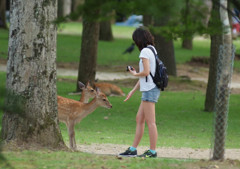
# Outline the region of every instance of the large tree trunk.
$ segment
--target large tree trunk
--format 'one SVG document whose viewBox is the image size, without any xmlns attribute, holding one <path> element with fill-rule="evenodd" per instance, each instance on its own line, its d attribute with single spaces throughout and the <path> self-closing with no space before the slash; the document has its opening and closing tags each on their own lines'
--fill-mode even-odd
<svg viewBox="0 0 240 169">
<path fill-rule="evenodd" d="M 106 20 L 108 21 L 104 21 L 100 22 L 100 29 L 99 36 L 99 40 L 107 41 L 111 41 L 113 40 L 113 36 L 111 24 L 111 20 Z"/>
<path fill-rule="evenodd" d="M 216 105 L 216 99 L 215 101 L 216 95 L 216 89 L 217 71 L 217 62 L 219 55 L 219 46 L 222 45 L 223 41 L 221 31 L 215 31 L 218 32 L 212 35 L 211 36 L 211 41 L 210 58 L 209 71 L 208 82 L 207 86 L 205 102 L 205 106 L 204 110 L 210 112 L 214 111 L 214 109 Z M 217 3 L 213 3 L 213 5 L 210 22 L 209 25 L 210 27 L 214 27 L 220 19 L 219 8 L 220 8 L 218 4 Z"/>
<path fill-rule="evenodd" d="M 6 106 L 2 121 L 2 139 L 7 143 L 18 144 L 18 146 L 26 146 L 31 147 L 33 146 L 55 148 L 61 148 L 65 147 L 58 124 L 57 107 L 56 78 L 56 26 L 51 23 L 56 19 L 57 5 L 57 1 L 33 0 L 11 0 L 10 18 L 9 47 L 9 53 L 7 65 L 7 77 L 6 86 L 7 94 L 5 104 Z"/>
<path fill-rule="evenodd" d="M 8 29 L 7 28 L 6 19 L 5 11 L 6 13 L 6 0 L 0 0 L 0 28 Z"/>
<path fill-rule="evenodd" d="M 81 53 L 79 66 L 78 75 L 78 81 L 80 81 L 84 83 L 85 85 L 88 81 L 92 84 L 93 84 L 95 80 L 97 61 L 97 52 L 98 48 L 99 30 L 100 26 L 99 22 L 95 21 L 90 21 L 84 18 L 83 21 L 82 41 L 81 49 Z M 77 91 L 81 90 L 79 88 L 77 84 Z"/>
</svg>

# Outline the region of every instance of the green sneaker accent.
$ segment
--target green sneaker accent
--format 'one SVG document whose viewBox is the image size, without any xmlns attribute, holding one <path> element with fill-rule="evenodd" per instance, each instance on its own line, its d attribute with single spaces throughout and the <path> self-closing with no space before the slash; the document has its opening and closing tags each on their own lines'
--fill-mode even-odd
<svg viewBox="0 0 240 169">
<path fill-rule="evenodd" d="M 157 153 L 153 154 L 150 150 L 145 151 L 142 155 L 137 156 L 139 157 L 150 158 L 156 158 L 157 157 Z"/>
<path fill-rule="evenodd" d="M 119 154 L 119 156 L 132 157 L 136 157 L 137 155 L 137 150 L 133 151 L 130 150 L 130 146 L 125 152 Z"/>
</svg>

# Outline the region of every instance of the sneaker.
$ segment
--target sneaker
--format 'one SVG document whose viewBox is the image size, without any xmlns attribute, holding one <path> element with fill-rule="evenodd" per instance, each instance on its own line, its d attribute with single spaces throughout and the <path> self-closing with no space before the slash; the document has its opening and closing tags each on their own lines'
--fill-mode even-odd
<svg viewBox="0 0 240 169">
<path fill-rule="evenodd" d="M 119 156 L 132 157 L 136 157 L 137 155 L 137 150 L 132 151 L 131 152 L 130 147 L 124 152 L 119 154 Z"/>
<path fill-rule="evenodd" d="M 150 158 L 156 158 L 157 157 L 157 153 L 153 154 L 150 150 L 145 151 L 142 155 L 137 156 L 139 157 Z"/>
</svg>

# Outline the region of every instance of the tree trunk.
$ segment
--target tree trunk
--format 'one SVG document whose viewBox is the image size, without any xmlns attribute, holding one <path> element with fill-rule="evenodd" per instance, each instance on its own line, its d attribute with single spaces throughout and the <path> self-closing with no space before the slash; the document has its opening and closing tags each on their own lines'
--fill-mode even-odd
<svg viewBox="0 0 240 169">
<path fill-rule="evenodd" d="M 223 45 L 221 45 L 220 57 L 218 60 L 218 73 L 217 78 L 218 76 L 216 99 L 216 112 L 215 133 L 215 139 L 213 155 L 213 160 L 222 160 L 224 159 L 225 149 L 225 141 L 227 126 L 228 114 L 229 104 L 230 90 L 231 76 L 232 78 L 233 63 L 232 40 L 231 31 L 230 27 L 228 14 L 227 7 L 227 0 L 220 0 L 220 4 L 225 7 L 225 9 L 221 6 L 219 10 L 221 22 L 224 29 L 223 33 L 222 34 L 222 41 Z"/>
<path fill-rule="evenodd" d="M 174 51 L 174 47 L 173 40 L 168 40 L 164 37 L 158 34 L 155 34 L 153 33 L 154 36 L 156 49 L 158 53 L 159 58 L 163 61 L 164 65 L 166 66 L 168 75 L 176 76 L 177 75 L 176 68 L 175 55 Z M 163 19 L 160 19 L 156 20 L 155 18 L 154 22 L 154 25 L 157 26 L 164 26 L 167 22 L 167 18 Z"/>
<path fill-rule="evenodd" d="M 182 48 L 190 50 L 192 50 L 193 46 L 193 39 L 191 38 L 192 39 L 188 39 L 184 38 L 182 42 Z"/>
<path fill-rule="evenodd" d="M 147 27 L 148 27 L 148 26 L 153 24 L 153 21 L 152 16 L 147 15 L 143 15 L 143 25 Z"/>
<path fill-rule="evenodd" d="M 97 52 L 98 48 L 99 30 L 100 26 L 99 22 L 95 21 L 88 21 L 87 19 L 83 19 L 83 27 L 82 38 L 81 53 L 79 66 L 78 75 L 78 81 L 80 81 L 84 83 L 85 85 L 88 81 L 92 84 L 93 84 L 95 80 L 97 61 Z M 77 84 L 77 91 L 79 91 L 80 90 Z"/>
<path fill-rule="evenodd" d="M 5 11 L 6 13 L 6 0 L 0 0 L 0 28 L 8 29 L 7 28 L 6 19 Z"/>
<path fill-rule="evenodd" d="M 63 3 L 64 1 L 63 8 L 63 16 L 66 16 L 69 15 L 71 12 L 72 3 L 71 5 L 72 1 L 72 0 L 64 0 Z"/>
<path fill-rule="evenodd" d="M 193 34 L 189 28 L 189 24 L 191 24 L 188 22 L 192 22 L 189 19 L 190 15 L 189 17 L 190 13 L 190 2 L 189 0 L 185 0 L 185 8 L 183 14 L 183 20 L 182 18 L 183 22 L 184 26 L 185 26 L 185 30 L 183 31 L 183 35 L 182 48 L 190 50 L 192 50 L 192 46 Z"/>
<path fill-rule="evenodd" d="M 56 26 L 50 23 L 56 19 L 56 1 L 34 0 L 11 0 L 10 16 L 9 49 L 9 53 L 7 65 L 7 73 L 6 88 L 7 94 L 5 102 L 6 106 L 2 121 L 2 139 L 7 143 L 16 144 L 19 146 L 35 147 L 39 148 L 44 147 L 54 148 L 56 149 L 65 147 L 58 124 L 57 109 L 56 76 Z"/>
<path fill-rule="evenodd" d="M 99 36 L 99 40 L 108 41 L 112 41 L 113 39 L 113 37 L 111 25 L 111 20 L 106 20 L 108 21 L 104 21 L 100 22 L 100 29 Z"/>
<path fill-rule="evenodd" d="M 63 8 L 64 0 L 58 0 L 57 14 L 57 17 L 63 17 L 64 16 L 63 13 Z"/>
<path fill-rule="evenodd" d="M 72 5 L 72 0 L 58 0 L 58 17 L 64 17 L 70 14 L 71 13 Z"/>
<path fill-rule="evenodd" d="M 72 11 L 76 12 L 78 10 L 78 6 L 84 4 L 85 0 L 72 0 Z"/>
<path fill-rule="evenodd" d="M 209 72 L 207 88 L 206 93 L 205 102 L 205 106 L 204 110 L 209 112 L 213 112 L 215 108 L 216 104 L 216 99 L 215 101 L 216 95 L 217 69 L 217 63 L 219 55 L 219 46 L 222 45 L 222 38 L 223 38 L 220 32 L 215 33 L 217 34 L 211 35 L 211 42 L 210 57 Z M 220 20 L 219 8 L 220 8 L 218 4 L 217 3 L 213 3 L 213 7 L 211 15 L 211 17 L 209 25 L 210 27 L 214 27 L 216 24 L 217 20 Z"/>
</svg>

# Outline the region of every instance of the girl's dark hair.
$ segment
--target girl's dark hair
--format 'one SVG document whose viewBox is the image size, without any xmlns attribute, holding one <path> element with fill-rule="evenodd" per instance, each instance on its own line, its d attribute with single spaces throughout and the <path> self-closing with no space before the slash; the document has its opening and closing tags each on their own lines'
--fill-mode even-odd
<svg viewBox="0 0 240 169">
<path fill-rule="evenodd" d="M 144 27 L 140 27 L 136 29 L 133 33 L 132 38 L 135 43 L 139 49 L 140 51 L 144 48 L 148 46 L 146 45 L 153 45 L 154 47 L 154 38 L 150 32 Z"/>
</svg>

